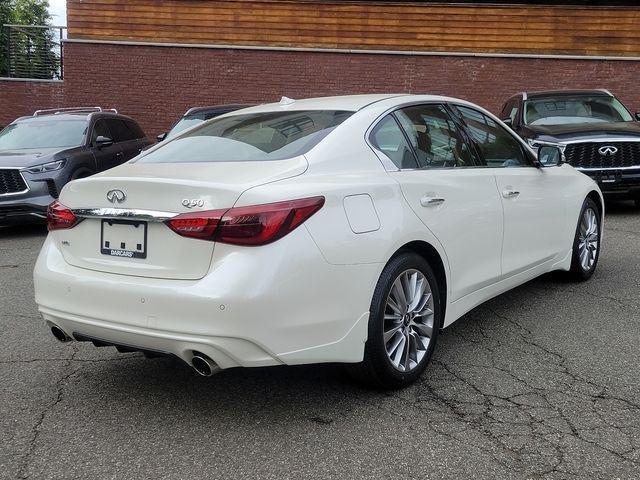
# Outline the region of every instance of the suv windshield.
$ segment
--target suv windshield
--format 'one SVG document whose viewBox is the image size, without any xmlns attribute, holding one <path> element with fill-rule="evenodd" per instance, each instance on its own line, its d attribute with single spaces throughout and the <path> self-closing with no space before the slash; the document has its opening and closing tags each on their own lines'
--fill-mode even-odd
<svg viewBox="0 0 640 480">
<path fill-rule="evenodd" d="M 138 162 L 153 163 L 249 161 L 281 160 L 304 154 L 316 145 L 337 126 L 354 113 L 343 111 L 292 111 L 288 112 L 270 112 L 238 115 L 210 120 L 198 128 L 174 140 L 140 158 Z"/>
<path fill-rule="evenodd" d="M 0 150 L 18 150 L 25 149 L 74 147 L 82 145 L 86 131 L 87 123 L 86 119 L 70 120 L 55 119 L 55 121 L 45 120 L 40 121 L 36 120 L 32 120 L 11 124 L 0 132 Z"/>
<path fill-rule="evenodd" d="M 535 98 L 525 102 L 525 109 L 524 122 L 528 125 L 554 125 L 588 123 L 619 122 L 626 122 L 633 121 L 632 116 L 619 100 L 613 97 L 602 95 L 580 95 L 572 96 L 564 95 L 553 97 Z"/>
</svg>

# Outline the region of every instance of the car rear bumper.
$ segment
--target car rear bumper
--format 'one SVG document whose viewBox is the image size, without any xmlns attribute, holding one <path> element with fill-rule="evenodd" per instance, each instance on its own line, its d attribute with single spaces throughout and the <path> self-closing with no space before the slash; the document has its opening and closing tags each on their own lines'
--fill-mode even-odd
<svg viewBox="0 0 640 480">
<path fill-rule="evenodd" d="M 368 311 L 374 286 L 382 266 L 377 264 L 335 266 L 325 262 L 305 228 L 299 228 L 278 242 L 258 248 L 240 248 L 217 244 L 210 273 L 200 280 L 179 280 L 146 278 L 105 273 L 72 266 L 65 262 L 53 235 L 49 235 L 38 258 L 34 272 L 36 302 L 46 322 L 59 327 L 69 336 L 79 335 L 139 349 L 172 354 L 190 363 L 195 351 L 206 354 L 221 368 L 329 362 L 361 362 L 367 333 Z"/>
</svg>

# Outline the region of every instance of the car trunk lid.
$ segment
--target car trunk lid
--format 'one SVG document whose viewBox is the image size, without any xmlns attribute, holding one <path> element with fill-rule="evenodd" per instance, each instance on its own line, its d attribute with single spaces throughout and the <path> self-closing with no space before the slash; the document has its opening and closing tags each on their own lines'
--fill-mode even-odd
<svg viewBox="0 0 640 480">
<path fill-rule="evenodd" d="M 73 228 L 51 232 L 58 241 L 65 261 L 74 266 L 110 273 L 148 277 L 192 280 L 202 278 L 209 269 L 215 242 L 182 237 L 173 232 L 163 221 L 180 213 L 231 208 L 245 189 L 302 174 L 308 167 L 304 157 L 275 161 L 156 164 L 126 164 L 98 175 L 68 184 L 61 193 L 60 202 L 84 219 Z"/>
</svg>

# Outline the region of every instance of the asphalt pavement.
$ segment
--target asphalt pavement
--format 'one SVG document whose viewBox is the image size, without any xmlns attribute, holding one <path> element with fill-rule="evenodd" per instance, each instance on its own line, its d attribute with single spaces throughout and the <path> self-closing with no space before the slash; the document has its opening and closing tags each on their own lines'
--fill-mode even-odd
<svg viewBox="0 0 640 480">
<path fill-rule="evenodd" d="M 46 233 L 42 227 L 0 228 L 0 478 L 46 479 L 360 479 L 464 479 L 640 479 L 640 211 L 625 203 L 608 206 L 603 249 L 598 270 L 590 282 L 574 284 L 550 274 L 483 304 L 443 332 L 430 366 L 417 384 L 400 392 L 384 393 L 367 390 L 351 382 L 339 366 L 331 365 L 230 370 L 210 378 L 202 378 L 174 359 L 145 359 L 141 354 L 119 354 L 112 347 L 98 349 L 89 344 L 59 344 L 39 316 L 33 299 L 32 268 Z"/>
</svg>

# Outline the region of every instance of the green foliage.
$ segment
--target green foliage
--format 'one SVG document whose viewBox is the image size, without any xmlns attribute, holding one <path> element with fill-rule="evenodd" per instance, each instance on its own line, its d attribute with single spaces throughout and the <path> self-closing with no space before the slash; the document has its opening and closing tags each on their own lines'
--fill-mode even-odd
<svg viewBox="0 0 640 480">
<path fill-rule="evenodd" d="M 28 25 L 50 25 L 51 18 L 48 10 L 49 4 L 48 0 L 0 0 L 0 75 L 14 75 L 32 78 L 54 78 L 58 68 L 60 59 L 52 50 L 53 35 L 51 30 L 43 29 L 10 29 L 1 25 L 7 24 Z"/>
</svg>

